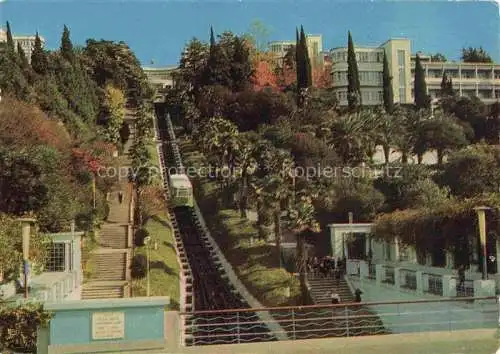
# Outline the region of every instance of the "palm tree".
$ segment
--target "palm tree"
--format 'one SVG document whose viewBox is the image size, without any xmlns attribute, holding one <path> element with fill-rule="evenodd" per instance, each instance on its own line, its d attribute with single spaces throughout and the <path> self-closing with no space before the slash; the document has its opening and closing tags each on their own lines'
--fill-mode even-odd
<svg viewBox="0 0 500 354">
<path fill-rule="evenodd" d="M 378 120 L 377 129 L 375 133 L 377 143 L 382 146 L 384 155 L 384 162 L 387 166 L 390 160 L 390 151 L 396 144 L 398 137 L 401 133 L 402 127 L 402 120 L 400 115 L 396 109 L 393 114 L 391 114 L 384 112 L 378 112 L 377 116 Z"/>
<path fill-rule="evenodd" d="M 265 218 L 265 215 L 272 215 L 274 222 L 274 230 L 276 245 L 281 267 L 281 240 L 282 236 L 281 225 L 281 216 L 285 206 L 293 194 L 292 189 L 293 188 L 291 174 L 293 163 L 293 159 L 288 151 L 275 148 L 268 144 L 262 144 L 258 149 L 259 154 L 258 163 L 258 168 L 255 174 L 256 180 L 251 184 L 253 193 L 256 197 L 258 207 L 259 219 Z M 263 225 L 258 222 L 259 226 Z"/>
<path fill-rule="evenodd" d="M 248 191 L 249 177 L 256 168 L 257 166 L 256 149 L 258 145 L 259 137 L 258 135 L 252 132 L 239 134 L 239 140 L 238 144 L 239 148 L 235 157 L 240 173 L 238 175 L 240 179 L 239 198 L 239 206 L 241 218 L 246 218 L 248 213 L 246 213 L 248 202 Z"/>
<path fill-rule="evenodd" d="M 297 236 L 297 245 L 296 249 L 297 259 L 297 265 L 301 290 L 303 299 L 303 304 L 307 304 L 308 295 L 308 291 L 306 279 L 307 275 L 306 262 L 305 237 L 308 232 L 319 232 L 319 224 L 315 218 L 315 210 L 312 204 L 312 200 L 309 196 L 303 195 L 287 210 L 286 219 L 287 227 Z"/>
<path fill-rule="evenodd" d="M 408 156 L 413 152 L 415 152 L 415 146 L 417 138 L 417 133 L 420 122 L 429 118 L 428 113 L 424 110 L 417 111 L 411 108 L 407 109 L 399 108 L 393 112 L 393 115 L 396 119 L 400 128 L 398 133 L 394 135 L 394 146 L 400 151 L 402 155 L 401 159 L 403 164 L 408 164 Z M 417 156 L 420 163 L 422 160 L 422 153 L 418 151 Z"/>
<path fill-rule="evenodd" d="M 199 129 L 197 136 L 197 140 L 209 159 L 215 160 L 216 166 L 220 171 L 227 167 L 230 172 L 228 180 L 226 182 L 226 186 L 230 186 L 232 184 L 234 171 L 236 164 L 236 155 L 237 157 L 240 142 L 238 129 L 235 124 L 221 117 L 214 117 L 209 120 L 206 125 Z M 222 174 L 218 172 L 217 177 L 222 193 L 225 185 Z"/>
<path fill-rule="evenodd" d="M 330 141 L 337 153 L 344 163 L 356 165 L 366 160 L 367 154 L 369 158 L 372 151 L 367 151 L 367 147 L 372 147 L 368 150 L 373 150 L 374 134 L 374 129 L 376 126 L 376 117 L 371 110 L 364 109 L 359 112 L 352 113 L 339 117 L 332 122 L 331 129 L 331 137 Z"/>
</svg>

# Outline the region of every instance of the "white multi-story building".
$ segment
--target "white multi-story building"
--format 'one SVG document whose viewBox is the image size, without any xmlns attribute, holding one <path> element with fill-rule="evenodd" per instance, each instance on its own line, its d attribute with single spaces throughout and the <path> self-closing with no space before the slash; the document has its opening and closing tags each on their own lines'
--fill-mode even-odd
<svg viewBox="0 0 500 354">
<path fill-rule="evenodd" d="M 29 62 L 31 61 L 31 55 L 33 51 L 36 37 L 33 35 L 13 35 L 13 40 L 17 51 L 17 45 L 19 43 L 25 54 Z M 0 29 L 0 42 L 7 42 L 7 33 L 5 29 Z M 43 46 L 45 44 L 45 40 L 43 37 L 39 36 Z"/>
<path fill-rule="evenodd" d="M 323 63 L 323 51 L 322 36 L 320 33 L 319 35 L 307 34 L 306 39 L 309 57 L 313 66 L 320 65 Z M 269 42 L 269 52 L 273 55 L 277 65 L 281 66 L 284 58 L 286 54 L 291 47 L 296 45 L 296 41 L 287 40 L 282 41 L 275 41 Z"/>
<path fill-rule="evenodd" d="M 413 84 L 414 78 L 415 56 L 411 54 L 411 43 L 409 39 L 403 38 L 389 40 L 377 47 L 355 47 L 361 90 L 361 97 L 363 105 L 380 105 L 383 101 L 382 83 L 383 61 L 384 50 L 387 55 L 395 102 L 406 104 L 414 102 Z M 465 96 L 477 96 L 486 103 L 492 103 L 500 98 L 500 65 L 491 63 L 436 62 L 432 62 L 430 56 L 419 55 L 425 72 L 428 93 L 434 100 L 439 94 L 443 71 L 452 79 L 454 88 L 458 94 Z M 347 105 L 347 48 L 335 48 L 330 51 L 332 63 L 332 80 L 340 105 Z"/>
</svg>

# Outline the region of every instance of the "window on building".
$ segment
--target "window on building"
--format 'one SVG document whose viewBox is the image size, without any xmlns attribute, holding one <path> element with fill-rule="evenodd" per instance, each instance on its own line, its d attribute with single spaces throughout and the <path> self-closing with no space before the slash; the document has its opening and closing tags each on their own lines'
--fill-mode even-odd
<svg viewBox="0 0 500 354">
<path fill-rule="evenodd" d="M 383 91 L 378 91 L 378 100 L 379 102 L 383 102 Z"/>
<path fill-rule="evenodd" d="M 405 68 L 400 68 L 398 73 L 399 85 L 399 86 L 403 87 L 406 86 L 406 73 L 404 69 Z"/>
<path fill-rule="evenodd" d="M 399 88 L 399 99 L 401 103 L 405 103 L 406 101 L 406 89 L 404 87 L 400 87 L 402 88 Z"/>
<path fill-rule="evenodd" d="M 495 79 L 500 79 L 500 70 L 495 70 Z"/>
<path fill-rule="evenodd" d="M 316 41 L 313 45 L 313 55 L 316 56 L 319 54 L 318 44 Z"/>
<path fill-rule="evenodd" d="M 399 50 L 397 51 L 398 61 L 398 66 L 403 67 L 405 66 L 405 51 L 403 50 Z"/>
<path fill-rule="evenodd" d="M 462 70 L 461 74 L 463 79 L 471 79 L 475 78 L 475 71 L 471 70 Z"/>
<path fill-rule="evenodd" d="M 65 243 L 52 243 L 49 253 L 47 261 L 47 270 L 50 272 L 58 272 L 65 271 Z"/>
</svg>

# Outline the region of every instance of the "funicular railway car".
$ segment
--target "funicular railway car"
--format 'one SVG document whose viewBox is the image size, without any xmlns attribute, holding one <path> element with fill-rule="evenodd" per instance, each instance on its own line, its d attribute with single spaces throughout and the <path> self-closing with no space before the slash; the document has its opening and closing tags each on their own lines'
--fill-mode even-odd
<svg viewBox="0 0 500 354">
<path fill-rule="evenodd" d="M 170 186 L 171 200 L 174 207 L 193 207 L 193 191 L 191 182 L 186 174 L 173 174 L 169 176 Z"/>
</svg>

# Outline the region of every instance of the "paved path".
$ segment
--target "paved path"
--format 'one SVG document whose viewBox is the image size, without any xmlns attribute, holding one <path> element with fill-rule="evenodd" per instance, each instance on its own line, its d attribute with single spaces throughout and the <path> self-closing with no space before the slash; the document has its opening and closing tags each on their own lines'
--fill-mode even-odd
<svg viewBox="0 0 500 354">
<path fill-rule="evenodd" d="M 118 184 L 113 187 L 111 192 L 108 197 L 109 212 L 107 220 L 101 227 L 98 240 L 99 244 L 99 248 L 93 252 L 93 257 L 96 267 L 94 276 L 89 282 L 84 285 L 82 297 L 84 299 L 115 298 L 120 297 L 128 297 L 128 271 L 131 258 L 131 250 L 128 243 L 128 227 L 130 219 L 129 208 L 132 192 L 129 187 L 128 182 L 128 178 L 125 173 L 130 167 L 130 161 L 128 153 L 134 139 L 133 111 L 126 109 L 126 120 L 129 124 L 131 132 L 129 138 L 124 146 L 124 154 L 115 160 L 120 174 Z M 123 197 L 120 201 L 119 193 L 123 193 Z"/>
</svg>

